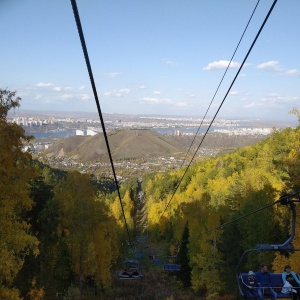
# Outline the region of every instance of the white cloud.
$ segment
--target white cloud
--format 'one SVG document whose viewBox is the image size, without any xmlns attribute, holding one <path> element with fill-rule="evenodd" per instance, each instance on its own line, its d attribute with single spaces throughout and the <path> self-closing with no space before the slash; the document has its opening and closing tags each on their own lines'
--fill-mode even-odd
<svg viewBox="0 0 300 300">
<path fill-rule="evenodd" d="M 170 66 L 177 66 L 177 63 L 174 61 L 168 59 L 164 59 L 163 62 L 165 65 Z"/>
<path fill-rule="evenodd" d="M 119 93 L 123 94 L 127 94 L 131 93 L 131 89 L 129 88 L 123 88 L 119 90 Z"/>
<path fill-rule="evenodd" d="M 55 84 L 51 83 L 47 83 L 41 82 L 35 85 L 38 87 L 51 87 Z"/>
<path fill-rule="evenodd" d="M 53 88 L 53 90 L 59 92 L 57 91 L 61 91 L 61 88 L 56 86 L 56 87 Z"/>
<path fill-rule="evenodd" d="M 108 72 L 110 73 L 105 73 L 104 76 L 109 78 L 113 78 L 117 77 L 121 75 L 121 73 L 117 72 Z"/>
<path fill-rule="evenodd" d="M 225 69 L 227 68 L 230 61 L 224 60 L 218 60 L 220 61 L 215 61 L 210 63 L 205 67 L 202 68 L 205 70 L 216 70 Z M 232 68 L 236 68 L 240 67 L 240 63 L 232 61 L 229 67 Z"/>
<path fill-rule="evenodd" d="M 189 105 L 188 102 L 184 101 L 180 102 L 176 102 L 173 100 L 169 98 L 165 98 L 149 97 L 145 97 L 141 99 L 142 101 L 142 102 L 155 105 L 159 105 L 163 104 L 170 105 L 177 107 L 190 107 L 193 105 Z"/>
<path fill-rule="evenodd" d="M 187 107 L 188 105 L 188 103 L 186 102 L 179 102 L 175 103 L 175 106 L 180 107 Z"/>
<path fill-rule="evenodd" d="M 159 91 L 154 91 L 153 94 L 157 95 L 161 95 L 161 92 Z"/>
<path fill-rule="evenodd" d="M 246 74 L 244 73 L 240 73 L 238 76 L 239 78 L 246 77 Z"/>
<path fill-rule="evenodd" d="M 256 103 L 255 102 L 251 102 L 251 103 L 244 105 L 244 108 L 250 108 L 255 107 Z"/>
<path fill-rule="evenodd" d="M 300 99 L 300 97 L 298 96 L 282 96 L 276 93 L 272 93 L 266 96 L 261 99 L 260 100 L 261 103 L 273 106 L 282 107 L 283 105 L 298 104 Z"/>
<path fill-rule="evenodd" d="M 63 96 L 62 94 L 60 98 L 63 100 L 67 100 L 73 97 L 71 94 L 63 94 Z"/>
<path fill-rule="evenodd" d="M 141 89 L 145 89 L 147 87 L 143 85 L 142 85 L 138 88 Z"/>
<path fill-rule="evenodd" d="M 255 67 L 258 69 L 260 69 L 273 72 L 276 71 L 281 71 L 282 69 L 282 67 L 280 66 L 278 61 L 267 61 L 269 62 L 265 62 L 260 64 Z"/>
<path fill-rule="evenodd" d="M 238 95 L 240 93 L 237 91 L 230 91 L 229 94 L 232 95 Z"/>
<path fill-rule="evenodd" d="M 244 105 L 245 108 L 262 107 L 270 108 L 289 109 L 288 107 L 296 106 L 299 102 L 300 101 L 300 97 L 298 96 L 281 96 L 280 94 L 274 93 L 270 93 L 257 101 L 249 103 Z"/>
<path fill-rule="evenodd" d="M 132 93 L 132 89 L 130 88 L 122 88 L 118 90 L 108 91 L 103 93 L 103 96 L 108 96 L 121 97 L 128 94 Z"/>
<path fill-rule="evenodd" d="M 81 94 L 80 97 L 81 100 L 86 101 L 90 99 L 90 95 L 86 94 Z"/>
<path fill-rule="evenodd" d="M 145 97 L 141 99 L 143 100 L 143 101 L 147 103 L 154 104 L 170 104 L 174 103 L 171 99 L 167 98 L 161 98 L 163 99 L 159 98 L 149 97 Z"/>
<path fill-rule="evenodd" d="M 69 86 L 67 86 L 63 88 L 65 89 L 63 90 L 73 90 L 74 88 Z"/>
<path fill-rule="evenodd" d="M 196 94 L 192 93 L 190 95 L 189 93 L 189 98 L 195 98 L 196 96 Z"/>
<path fill-rule="evenodd" d="M 42 103 L 47 104 L 52 104 L 53 102 L 51 100 L 47 99 L 43 99 Z"/>
<path fill-rule="evenodd" d="M 80 85 L 79 90 L 81 90 L 85 89 L 85 86 L 81 86 Z"/>
<path fill-rule="evenodd" d="M 296 75 L 296 76 L 300 75 L 300 70 L 298 69 L 292 69 L 287 71 L 287 75 L 292 75 L 292 76 Z"/>
</svg>

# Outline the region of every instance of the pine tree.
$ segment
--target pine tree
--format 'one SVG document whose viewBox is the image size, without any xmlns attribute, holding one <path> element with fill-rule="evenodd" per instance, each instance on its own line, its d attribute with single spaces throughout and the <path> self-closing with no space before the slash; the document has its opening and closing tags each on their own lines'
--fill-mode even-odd
<svg viewBox="0 0 300 300">
<path fill-rule="evenodd" d="M 191 285 L 191 268 L 189 264 L 190 262 L 188 244 L 189 246 L 189 230 L 188 223 L 186 223 L 185 227 L 182 234 L 180 246 L 178 254 L 178 261 L 181 265 L 181 270 L 177 273 L 177 277 L 182 283 L 184 287 L 190 287 Z"/>
</svg>

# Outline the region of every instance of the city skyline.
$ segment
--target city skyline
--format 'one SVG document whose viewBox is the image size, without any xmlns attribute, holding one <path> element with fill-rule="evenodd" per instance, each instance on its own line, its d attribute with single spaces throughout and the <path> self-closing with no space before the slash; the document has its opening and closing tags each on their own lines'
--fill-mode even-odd
<svg viewBox="0 0 300 300">
<path fill-rule="evenodd" d="M 145 2 L 133 0 L 123 2 L 113 1 L 77 1 L 80 15 L 96 83 L 102 111 L 109 113 L 201 116 L 205 113 L 257 1 L 240 1 L 236 0 L 224 1 L 157 1 Z M 0 23 L 3 41 L 0 60 L 2 89 L 16 90 L 22 99 L 20 110 L 78 111 L 97 112 L 85 64 L 70 2 L 54 0 L 50 2 L 46 1 L 29 0 L 25 3 L 14 1 L 2 1 L 0 5 Z M 242 118 L 288 121 L 297 120 L 292 116 L 287 113 L 299 103 L 300 62 L 296 59 L 300 49 L 300 43 L 297 39 L 298 17 L 300 2 L 296 0 L 278 2 L 247 61 L 218 115 L 225 118 Z M 214 115 L 268 11 L 273 1 L 266 0 L 259 3 L 257 10 L 208 115 Z"/>
</svg>

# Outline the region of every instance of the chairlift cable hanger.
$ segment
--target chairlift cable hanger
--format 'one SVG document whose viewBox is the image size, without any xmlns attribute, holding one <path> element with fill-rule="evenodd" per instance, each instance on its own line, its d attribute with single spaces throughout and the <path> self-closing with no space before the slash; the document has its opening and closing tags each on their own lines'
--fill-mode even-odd
<svg viewBox="0 0 300 300">
<path fill-rule="evenodd" d="M 164 210 L 161 215 L 159 220 L 160 220 L 166 211 L 169 205 L 172 200 L 185 176 L 193 161 L 198 151 L 202 144 L 219 112 L 225 101 L 229 93 L 239 74 L 244 65 L 254 46 L 267 21 L 276 4 L 278 0 L 274 0 L 274 1 L 265 18 L 260 28 L 253 41 L 236 74 L 225 95 L 217 110 L 208 127 L 203 137 L 202 138 L 200 143 L 190 161 L 181 178 L 176 186 L 174 191 Z"/>
<path fill-rule="evenodd" d="M 106 131 L 105 125 L 101 109 L 96 87 L 92 70 L 87 49 L 83 32 L 80 19 L 78 10 L 76 0 L 70 0 L 72 7 L 78 31 L 85 60 L 90 80 L 95 100 L 101 124 L 106 145 L 113 174 L 114 179 L 122 212 L 127 233 L 130 246 L 131 244 L 131 240 L 125 214 L 119 187 L 118 183 L 115 169 L 111 152 Z"/>
</svg>

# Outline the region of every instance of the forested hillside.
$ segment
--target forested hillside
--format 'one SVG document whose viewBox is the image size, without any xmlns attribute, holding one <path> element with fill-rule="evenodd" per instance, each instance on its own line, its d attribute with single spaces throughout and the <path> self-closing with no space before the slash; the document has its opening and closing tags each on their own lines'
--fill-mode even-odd
<svg viewBox="0 0 300 300">
<path fill-rule="evenodd" d="M 16 93 L 5 90 L 0 90 L 0 179 L 0 299 L 10 300 L 25 299 L 63 299 L 63 295 L 72 300 L 75 295 L 83 295 L 83 289 L 87 290 L 87 286 L 93 290 L 93 296 L 98 290 L 103 291 L 111 286 L 111 268 L 118 259 L 119 242 L 117 236 L 118 226 L 116 220 L 112 217 L 108 207 L 103 201 L 99 201 L 99 196 L 110 189 L 110 181 L 95 182 L 90 175 L 77 172 L 68 173 L 52 169 L 33 160 L 30 154 L 22 151 L 23 143 L 29 141 L 31 137 L 26 137 L 22 128 L 15 124 L 7 123 L 6 118 L 8 110 L 19 106 L 20 98 L 16 97 Z"/>
<path fill-rule="evenodd" d="M 231 294 L 236 286 L 234 275 L 236 266 L 242 253 L 260 243 L 282 243 L 288 236 L 288 228 L 290 213 L 287 207 L 276 205 L 236 222 L 231 221 L 267 205 L 271 204 L 283 194 L 291 190 L 299 191 L 299 183 L 300 129 L 288 129 L 276 132 L 269 138 L 252 146 L 245 147 L 228 154 L 204 161 L 191 167 L 186 174 L 173 198 L 171 198 L 174 190 L 183 174 L 184 170 L 161 174 L 154 174 L 143 179 L 143 185 L 147 202 L 149 227 L 152 237 L 158 241 L 167 239 L 171 243 L 180 242 L 185 227 L 189 230 L 188 249 L 189 265 L 191 269 L 191 285 L 194 291 L 206 296 L 206 299 L 216 299 L 217 295 Z M 289 258 L 265 251 L 249 258 L 243 267 L 244 271 L 252 269 L 257 270 L 260 262 L 264 261 L 271 265 L 275 271 L 282 272 L 283 266 L 288 261 L 299 271 L 299 253 L 291 254 Z M 294 243 L 299 244 L 299 230 Z M 170 204 L 164 213 L 163 212 L 170 200 Z M 222 227 L 225 222 L 230 224 Z"/>
<path fill-rule="evenodd" d="M 117 193 L 112 191 L 112 181 L 103 177 L 99 182 L 92 175 L 55 170 L 32 159 L 31 154 L 22 151 L 23 143 L 30 141 L 20 126 L 6 122 L 7 110 L 18 107 L 20 100 L 13 91 L 0 90 L 0 175 L 0 299 L 10 300 L 27 299 L 33 300 L 50 299 L 136 299 L 164 299 L 176 299 L 177 288 L 185 295 L 177 299 L 237 299 L 237 286 L 235 280 L 235 268 L 243 252 L 259 243 L 282 243 L 289 234 L 290 212 L 286 206 L 270 205 L 283 194 L 292 190 L 299 192 L 300 128 L 274 132 L 272 136 L 266 140 L 219 157 L 205 160 L 192 166 L 187 172 L 172 199 L 172 195 L 185 170 L 145 175 L 142 180 L 130 179 L 120 185 L 120 193 L 131 240 L 128 240 L 122 211 Z M 144 285 L 118 285 L 115 274 L 121 267 L 120 261 L 133 254 L 127 243 L 137 244 L 137 235 L 147 233 L 147 243 L 139 245 L 141 252 L 146 253 L 151 248 L 153 252 L 160 251 L 162 255 L 175 255 L 174 260 L 182 265 L 174 282 L 174 276 L 163 276 L 162 269 L 152 265 L 147 255 L 142 259 L 145 266 Z M 300 271 L 300 260 L 297 252 L 285 256 L 275 252 L 263 252 L 249 257 L 242 266 L 242 271 L 255 270 L 262 261 L 270 265 L 274 271 L 280 272 L 288 261 L 296 271 Z M 269 204 L 268 208 L 234 222 L 238 218 Z M 295 247 L 300 245 L 300 232 L 296 230 Z M 155 277 L 160 279 L 159 285 L 153 290 Z"/>
</svg>

